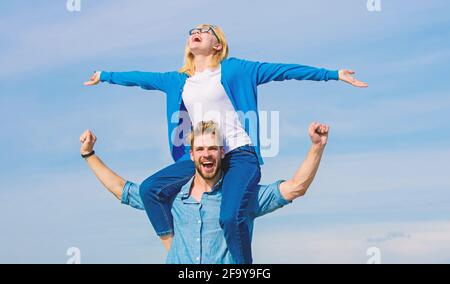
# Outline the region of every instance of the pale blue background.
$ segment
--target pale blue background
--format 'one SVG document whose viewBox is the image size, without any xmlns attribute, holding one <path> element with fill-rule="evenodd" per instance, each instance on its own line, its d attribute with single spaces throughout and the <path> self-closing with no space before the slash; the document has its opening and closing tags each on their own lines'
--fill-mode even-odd
<svg viewBox="0 0 450 284">
<path fill-rule="evenodd" d="M 260 88 L 260 109 L 280 111 L 281 127 L 281 152 L 276 158 L 267 159 L 263 171 L 263 181 L 270 182 L 280 178 L 290 178 L 306 154 L 309 144 L 306 129 L 310 121 L 317 120 L 331 124 L 331 137 L 320 171 L 307 196 L 288 207 L 257 222 L 254 243 L 255 261 L 259 263 L 366 263 L 366 250 L 373 245 L 381 250 L 383 263 L 411 262 L 450 263 L 450 179 L 448 174 L 450 155 L 450 67 L 450 5 L 448 1 L 382 0 L 382 12 L 367 12 L 365 0 L 333 1 L 287 1 L 143 1 L 102 1 L 82 0 L 82 12 L 68 13 L 65 0 L 35 2 L 21 0 L 0 2 L 0 179 L 0 263 L 63 263 L 67 262 L 66 250 L 73 246 L 81 248 L 82 263 L 163 263 L 165 255 L 144 214 L 122 206 L 101 187 L 79 156 L 79 135 L 87 128 L 93 129 L 99 138 L 97 150 L 106 163 L 126 178 L 137 182 L 171 162 L 167 145 L 164 96 L 160 93 L 105 85 L 89 88 L 81 85 L 95 69 L 169 71 L 181 66 L 187 30 L 198 23 L 209 22 L 223 27 L 230 43 L 232 56 L 255 60 L 296 63 L 334 68 L 351 68 L 358 72 L 358 77 L 370 83 L 368 90 L 355 89 L 341 83 L 292 82 L 274 83 Z"/>
</svg>

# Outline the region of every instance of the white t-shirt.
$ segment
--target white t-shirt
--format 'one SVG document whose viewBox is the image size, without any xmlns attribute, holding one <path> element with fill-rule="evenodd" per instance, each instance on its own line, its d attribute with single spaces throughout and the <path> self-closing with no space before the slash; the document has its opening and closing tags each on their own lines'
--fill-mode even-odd
<svg viewBox="0 0 450 284">
<path fill-rule="evenodd" d="M 226 153 L 242 146 L 252 144 L 251 140 L 240 122 L 238 115 L 233 106 L 221 83 L 221 67 L 214 70 L 208 69 L 202 72 L 197 72 L 191 77 L 187 79 L 184 88 L 182 95 L 183 100 L 190 117 L 192 123 L 195 128 L 200 121 L 214 121 L 219 124 L 221 130 L 224 138 L 224 149 Z"/>
</svg>

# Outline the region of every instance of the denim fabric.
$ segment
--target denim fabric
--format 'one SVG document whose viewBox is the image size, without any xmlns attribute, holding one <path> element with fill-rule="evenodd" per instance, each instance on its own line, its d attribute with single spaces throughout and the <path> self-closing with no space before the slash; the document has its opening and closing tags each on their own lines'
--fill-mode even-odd
<svg viewBox="0 0 450 284">
<path fill-rule="evenodd" d="M 226 242 L 224 233 L 220 225 L 219 219 L 220 213 L 220 205 L 222 202 L 222 189 L 223 181 L 219 182 L 210 193 L 205 193 L 199 203 L 189 195 L 192 179 L 182 189 L 172 203 L 172 212 L 174 223 L 174 239 L 166 260 L 167 264 L 237 264 L 232 256 Z M 284 199 L 279 190 L 279 185 L 283 182 L 281 180 L 269 185 L 258 185 L 258 195 L 250 200 L 247 214 L 248 214 L 247 222 L 251 238 L 253 231 L 254 219 L 274 211 L 290 203 Z M 123 189 L 122 198 L 122 203 L 137 209 L 144 210 L 144 206 L 139 193 L 139 185 L 131 182 L 127 182 Z"/>
</svg>

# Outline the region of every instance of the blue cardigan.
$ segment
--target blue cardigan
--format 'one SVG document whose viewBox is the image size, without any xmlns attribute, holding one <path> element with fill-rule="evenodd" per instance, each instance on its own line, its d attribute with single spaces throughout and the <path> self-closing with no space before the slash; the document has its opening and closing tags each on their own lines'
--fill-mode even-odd
<svg viewBox="0 0 450 284">
<path fill-rule="evenodd" d="M 238 113 L 245 114 L 240 116 L 241 121 L 254 144 L 261 166 L 263 162 L 260 149 L 258 101 L 257 94 L 257 86 L 272 81 L 295 80 L 310 80 L 319 81 L 338 80 L 338 71 L 331 71 L 326 69 L 294 64 L 283 64 L 255 62 L 233 58 L 221 61 L 221 82 L 235 109 Z M 189 146 L 185 146 L 183 142 L 191 127 L 189 117 L 185 115 L 186 109 L 182 100 L 182 94 L 187 75 L 176 71 L 163 73 L 149 72 L 102 72 L 100 81 L 126 86 L 138 86 L 147 90 L 158 90 L 167 94 L 167 117 L 169 142 L 172 156 L 175 161 L 190 159 L 189 154 Z"/>
</svg>

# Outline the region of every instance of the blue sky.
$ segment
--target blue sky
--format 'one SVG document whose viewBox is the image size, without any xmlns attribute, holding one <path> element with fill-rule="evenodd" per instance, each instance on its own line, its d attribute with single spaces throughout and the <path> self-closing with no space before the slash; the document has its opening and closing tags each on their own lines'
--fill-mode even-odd
<svg viewBox="0 0 450 284">
<path fill-rule="evenodd" d="M 447 175 L 450 156 L 450 22 L 448 1 L 382 0 L 382 12 L 367 12 L 365 0 L 333 1 L 190 1 L 82 1 L 81 12 L 68 13 L 65 0 L 53 1 L 47 0 L 31 5 L 29 1 L 19 0 L 0 3 L 0 150 L 0 176 L 3 182 L 0 188 L 0 263 L 63 263 L 67 262 L 66 250 L 70 247 L 80 247 L 82 263 L 162 263 L 165 255 L 144 214 L 122 206 L 101 187 L 79 156 L 79 135 L 87 128 L 93 129 L 99 138 L 97 151 L 107 164 L 126 178 L 138 182 L 171 162 L 166 135 L 164 94 L 138 89 L 104 85 L 86 89 L 82 84 L 96 69 L 120 71 L 131 70 L 166 71 L 180 68 L 187 30 L 199 23 L 207 22 L 222 26 L 230 43 L 231 56 L 254 60 L 305 64 L 333 69 L 350 68 L 371 85 L 367 90 L 355 89 L 338 82 L 319 83 L 294 81 L 268 84 L 259 88 L 260 110 L 280 111 L 280 154 L 267 160 L 263 170 L 263 182 L 290 178 L 310 147 L 306 129 L 311 121 L 316 120 L 331 124 L 331 137 L 318 175 L 308 194 L 290 206 L 257 221 L 253 245 L 256 263 L 366 263 L 368 247 L 379 247 L 384 263 L 450 263 L 450 180 Z"/>
</svg>

